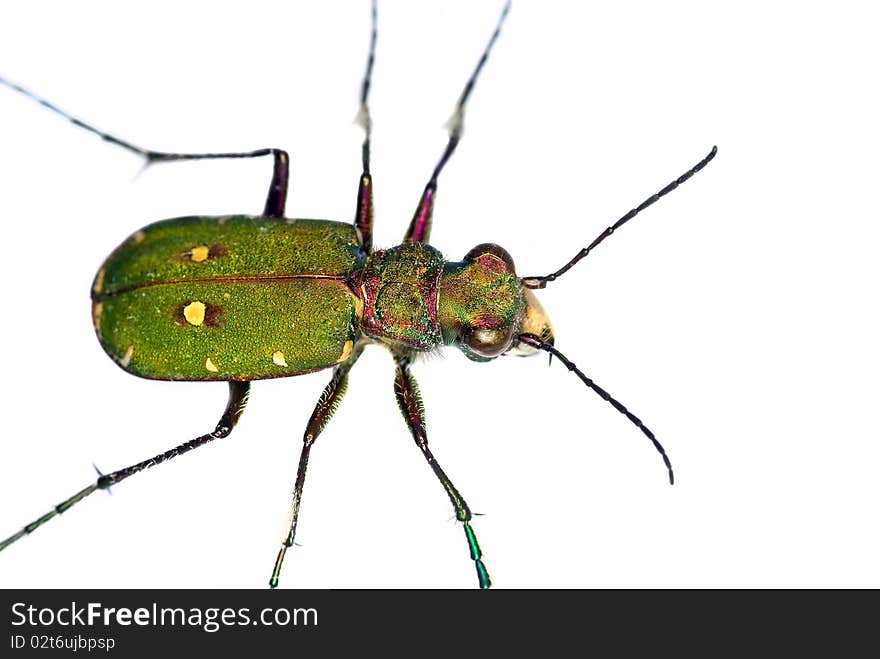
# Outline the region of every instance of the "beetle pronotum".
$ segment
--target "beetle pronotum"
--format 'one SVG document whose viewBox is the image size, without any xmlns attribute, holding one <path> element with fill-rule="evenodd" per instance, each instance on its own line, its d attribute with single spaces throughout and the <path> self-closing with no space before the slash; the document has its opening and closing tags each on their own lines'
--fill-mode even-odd
<svg viewBox="0 0 880 659">
<path fill-rule="evenodd" d="M 448 262 L 432 250 L 418 247 L 428 241 L 436 182 L 460 139 L 465 104 L 507 13 L 506 5 L 497 27 L 464 90 L 451 123 L 449 141 L 429 179 L 402 246 L 375 254 L 371 253 L 371 209 L 369 88 L 373 45 L 362 89 L 361 119 L 366 131 L 355 221 L 357 232 L 327 223 L 290 222 L 283 220 L 288 168 L 287 155 L 278 149 L 232 154 L 225 157 L 273 156 L 274 172 L 262 220 L 241 217 L 176 221 L 136 231 L 99 272 L 93 286 L 95 324 L 106 350 L 127 370 L 156 379 L 211 379 L 232 381 L 230 403 L 217 436 L 226 436 L 243 406 L 248 386 L 243 381 L 289 375 L 334 366 L 334 378 L 325 393 L 329 404 L 318 407 L 311 423 L 311 436 L 316 436 L 343 389 L 347 373 L 365 343 L 385 343 L 397 358 L 396 394 L 417 443 L 445 489 L 463 526 L 480 585 L 489 586 L 489 576 L 480 556 L 467 505 L 433 458 L 423 432 L 422 411 L 408 362 L 443 343 L 459 347 L 470 357 L 482 362 L 512 352 L 548 352 L 634 422 L 667 459 L 652 433 L 635 417 L 585 376 L 553 344 L 552 330 L 530 289 L 540 288 L 562 274 L 629 219 L 699 171 L 716 154 L 714 149 L 700 162 L 617 221 L 563 267 L 548 275 L 518 278 L 509 255 L 497 246 L 480 244 L 460 261 Z M 236 329 L 242 340 L 232 348 L 206 345 L 239 319 L 248 320 L 256 298 L 246 298 L 241 308 L 208 298 L 210 293 L 198 287 L 221 283 L 227 287 L 271 287 L 270 298 L 283 286 L 328 287 L 317 294 L 299 291 L 284 295 L 326 306 L 307 306 L 290 313 L 295 325 L 314 318 L 339 320 L 304 351 L 299 347 L 317 332 L 318 326 L 307 327 L 292 344 L 274 345 L 283 339 L 271 332 L 260 336 L 252 353 L 246 343 L 255 337 Z M 282 243 L 293 252 L 303 251 L 305 242 L 325 247 L 319 268 L 297 260 L 295 271 L 265 271 L 265 255 L 242 269 L 241 257 L 229 243 L 242 244 L 250 222 L 257 229 L 246 256 Z M 0 544 L 1 550 L 88 495 L 182 452 L 179 447 L 154 459 L 107 474 Z M 201 156 L 177 156 L 149 151 L 80 123 L 108 140 L 154 161 L 205 158 Z M 276 584 L 283 556 L 294 537 L 296 515 L 277 558 L 271 581 Z M 305 444 L 292 509 L 297 511 L 310 447 Z M 144 294 L 166 295 L 145 299 L 160 315 L 148 322 L 129 323 L 128 318 L 145 318 Z M 155 259 L 163 253 L 174 273 L 164 275 L 154 260 L 147 266 L 137 265 L 139 258 Z M 176 352 L 192 353 L 194 359 L 168 367 Z M 228 364 L 237 356 L 254 360 L 246 366 Z M 158 251 L 167 240 L 176 241 L 168 253 Z M 195 444 L 206 443 L 215 437 L 206 435 Z M 172 337 L 188 332 L 178 345 Z M 256 236 L 263 236 L 270 242 L 258 243 Z M 22 87 L 6 84 L 30 96 Z"/>
</svg>

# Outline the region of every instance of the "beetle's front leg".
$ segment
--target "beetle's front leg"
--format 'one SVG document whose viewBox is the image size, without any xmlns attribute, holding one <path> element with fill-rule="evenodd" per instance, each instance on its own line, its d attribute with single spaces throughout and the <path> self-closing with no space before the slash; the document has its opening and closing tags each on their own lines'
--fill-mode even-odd
<svg viewBox="0 0 880 659">
<path fill-rule="evenodd" d="M 363 344 L 357 344 L 347 361 L 335 367 L 331 380 L 325 388 L 320 397 L 304 432 L 302 449 L 291 504 L 288 532 L 282 541 L 274 566 L 269 585 L 273 588 L 277 587 L 283 562 L 288 548 L 294 544 L 300 506 L 311 446 L 325 427 L 341 402 L 347 388 L 349 371 L 359 357 L 363 349 Z"/>
<path fill-rule="evenodd" d="M 373 0 L 371 8 L 371 36 L 366 68 L 361 87 L 361 93 L 358 120 L 364 131 L 364 140 L 362 146 L 362 174 L 359 181 L 354 225 L 359 232 L 360 248 L 363 254 L 369 254 L 372 250 L 373 198 L 372 178 L 370 172 L 370 152 L 372 121 L 369 110 L 368 99 L 374 62 L 377 33 L 377 12 L 375 0 Z"/>
<path fill-rule="evenodd" d="M 490 588 L 491 581 L 487 570 L 481 558 L 482 554 L 475 534 L 470 525 L 472 514 L 466 502 L 435 459 L 428 446 L 425 420 L 424 407 L 417 384 L 409 370 L 410 356 L 396 353 L 395 360 L 397 365 L 394 388 L 399 407 L 416 443 L 444 488 L 455 510 L 457 520 L 463 523 L 464 528 L 471 556 L 475 563 L 480 588 Z"/>
<path fill-rule="evenodd" d="M 510 8 L 510 1 L 508 0 L 503 9 L 495 29 L 476 66 L 465 86 L 448 123 L 449 133 L 448 142 L 425 187 L 413 217 L 402 242 L 411 243 L 428 243 L 430 239 L 434 203 L 439 175 L 454 152 L 463 135 L 464 121 L 464 114 L 468 99 L 476 83 L 478 77 L 488 58 L 490 52 L 499 35 Z"/>
</svg>

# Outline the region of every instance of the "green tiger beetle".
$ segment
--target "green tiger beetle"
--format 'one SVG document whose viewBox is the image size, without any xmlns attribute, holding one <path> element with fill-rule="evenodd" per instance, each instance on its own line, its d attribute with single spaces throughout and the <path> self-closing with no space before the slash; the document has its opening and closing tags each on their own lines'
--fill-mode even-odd
<svg viewBox="0 0 880 659">
<path fill-rule="evenodd" d="M 146 379 L 229 382 L 229 400 L 214 430 L 134 465 L 103 475 L 0 543 L 1 551 L 97 491 L 109 489 L 131 476 L 230 434 L 246 407 L 251 381 L 300 375 L 330 368 L 333 372 L 306 426 L 290 507 L 289 523 L 271 572 L 270 587 L 277 587 L 287 551 L 294 544 L 310 452 L 343 398 L 351 370 L 367 345 L 380 344 L 391 352 L 396 366 L 394 390 L 400 411 L 417 446 L 446 493 L 462 526 L 480 589 L 491 585 L 468 505 L 431 452 L 425 428 L 425 410 L 411 366 L 419 357 L 444 346 L 455 346 L 474 362 L 489 362 L 501 356 L 549 354 L 634 424 L 660 453 L 673 484 L 673 469 L 664 448 L 644 423 L 581 370 L 555 346 L 553 328 L 534 292 L 559 278 L 627 222 L 705 167 L 716 155 L 715 147 L 696 165 L 618 219 L 558 270 L 543 276 L 518 276 L 511 255 L 497 244 L 479 244 L 457 261 L 450 261 L 429 244 L 438 179 L 462 137 L 465 107 L 511 7 L 509 1 L 458 100 L 449 127 L 448 141 L 425 186 L 402 243 L 387 249 L 373 249 L 373 188 L 370 166 L 372 122 L 368 105 L 377 36 L 377 10 L 373 0 L 368 58 L 360 90 L 359 121 L 364 133 L 353 223 L 284 217 L 290 170 L 288 153 L 278 148 L 226 153 L 172 153 L 149 150 L 95 128 L 17 84 L 1 78 L 0 83 L 32 99 L 86 131 L 141 157 L 147 165 L 186 160 L 272 158 L 273 172 L 263 212 L 260 216 L 180 217 L 150 224 L 124 240 L 99 268 L 91 289 L 93 327 L 104 350 L 123 370 Z"/>
</svg>

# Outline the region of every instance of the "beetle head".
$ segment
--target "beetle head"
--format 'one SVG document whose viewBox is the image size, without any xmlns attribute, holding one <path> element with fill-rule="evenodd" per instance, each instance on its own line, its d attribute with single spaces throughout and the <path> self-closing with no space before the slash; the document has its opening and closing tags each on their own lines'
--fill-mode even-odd
<svg viewBox="0 0 880 659">
<path fill-rule="evenodd" d="M 496 244 L 484 243 L 472 248 L 460 263 L 446 263 L 440 283 L 438 317 L 443 333 L 444 343 L 457 346 L 469 358 L 475 361 L 488 361 L 502 354 L 527 355 L 537 353 L 535 349 L 518 341 L 516 337 L 525 332 L 541 336 L 552 343 L 552 329 L 546 315 L 534 295 L 523 287 L 515 272 L 513 259 L 506 250 Z"/>
</svg>

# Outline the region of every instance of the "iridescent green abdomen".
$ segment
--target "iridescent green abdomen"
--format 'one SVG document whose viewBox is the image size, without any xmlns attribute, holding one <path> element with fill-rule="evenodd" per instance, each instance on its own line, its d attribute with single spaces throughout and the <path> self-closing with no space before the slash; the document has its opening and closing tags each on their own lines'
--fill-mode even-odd
<svg viewBox="0 0 880 659">
<path fill-rule="evenodd" d="M 244 216 L 179 218 L 155 223 L 135 233 L 112 253 L 97 274 L 92 291 L 94 327 L 104 348 L 125 370 L 145 378 L 175 380 L 250 380 L 294 375 L 331 366 L 346 359 L 359 335 L 358 322 L 359 301 L 348 286 L 362 264 L 355 231 L 350 224 L 313 220 L 292 220 Z"/>
</svg>

